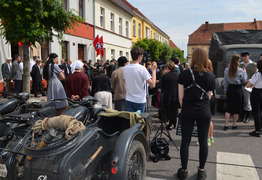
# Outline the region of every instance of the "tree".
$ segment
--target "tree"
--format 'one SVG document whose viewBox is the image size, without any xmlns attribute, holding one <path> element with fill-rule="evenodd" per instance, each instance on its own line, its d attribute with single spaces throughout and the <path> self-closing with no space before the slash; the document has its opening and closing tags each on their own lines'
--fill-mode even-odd
<svg viewBox="0 0 262 180">
<path fill-rule="evenodd" d="M 2 22 L 1 30 L 6 39 L 10 43 L 15 44 L 22 41 L 24 66 L 23 79 L 23 91 L 30 92 L 30 67 L 29 50 L 29 46 L 35 44 L 36 41 L 42 44 L 42 40 L 52 41 L 53 36 L 59 37 L 58 38 L 61 42 L 64 32 L 69 28 L 73 28 L 76 23 L 82 21 L 81 17 L 77 16 L 74 12 L 65 10 L 62 5 L 62 0 L 0 0 L 0 18 Z"/>
<path fill-rule="evenodd" d="M 180 60 L 181 65 L 186 59 L 184 57 L 184 52 L 178 48 L 172 48 L 171 53 L 171 57 L 178 57 Z"/>
<path fill-rule="evenodd" d="M 144 49 L 145 50 L 149 50 L 151 55 L 151 61 L 164 60 L 169 61 L 171 57 L 179 57 L 180 59 L 183 58 L 183 52 L 179 49 L 172 49 L 165 43 L 161 43 L 160 41 L 152 39 L 144 38 L 146 39 L 139 40 L 132 46 L 138 46 Z"/>
<path fill-rule="evenodd" d="M 162 52 L 160 56 L 160 59 L 163 60 L 170 60 L 171 59 L 172 51 L 171 49 L 167 44 L 163 43 L 162 46 L 162 51 L 160 52 Z"/>
</svg>

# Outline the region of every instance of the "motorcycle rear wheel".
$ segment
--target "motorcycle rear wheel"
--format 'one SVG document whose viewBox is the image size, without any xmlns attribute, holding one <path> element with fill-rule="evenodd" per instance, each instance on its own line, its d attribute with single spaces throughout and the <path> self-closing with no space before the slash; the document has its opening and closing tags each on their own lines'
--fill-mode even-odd
<svg viewBox="0 0 262 180">
<path fill-rule="evenodd" d="M 144 147 L 142 143 L 136 140 L 134 140 L 129 150 L 126 165 L 126 178 L 124 179 L 131 180 L 141 180 L 145 179 L 146 173 L 146 155 Z"/>
</svg>

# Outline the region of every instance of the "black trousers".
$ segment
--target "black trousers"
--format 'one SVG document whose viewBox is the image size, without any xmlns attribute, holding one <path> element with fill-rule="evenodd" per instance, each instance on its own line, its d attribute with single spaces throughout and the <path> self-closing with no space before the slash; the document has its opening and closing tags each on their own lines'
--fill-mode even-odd
<svg viewBox="0 0 262 180">
<path fill-rule="evenodd" d="M 41 81 L 34 81 L 34 79 L 32 85 L 32 89 L 35 97 L 36 96 L 38 95 L 38 87 L 40 92 L 42 95 L 45 95 L 43 88 L 42 83 Z"/>
<path fill-rule="evenodd" d="M 11 85 L 11 79 L 6 79 L 5 83 L 6 81 L 6 86 L 5 91 L 11 92 L 9 91 L 11 91 L 11 87 L 12 83 Z"/>
<path fill-rule="evenodd" d="M 261 114 L 262 110 L 262 89 L 253 88 L 251 95 L 251 102 L 252 110 L 254 115 L 254 119 L 255 129 L 256 131 L 260 131 L 262 127 L 262 118 Z"/>
<path fill-rule="evenodd" d="M 199 151 L 199 157 L 200 163 L 199 167 L 200 169 L 204 169 L 208 154 L 208 147 L 207 142 L 209 129 L 211 117 L 204 117 L 206 118 L 201 117 L 189 118 L 184 118 L 182 115 L 181 120 L 181 124 L 182 140 L 180 150 L 180 154 L 182 167 L 185 171 L 187 168 L 189 153 L 189 147 L 191 140 L 193 127 L 196 120 L 198 131 L 198 139 L 200 148 Z"/>
<path fill-rule="evenodd" d="M 22 80 L 14 80 L 15 84 L 14 89 L 14 93 L 18 95 L 21 91 L 21 87 L 23 82 Z"/>
<path fill-rule="evenodd" d="M 160 117 L 165 122 L 169 121 L 169 124 L 170 126 L 173 125 L 175 129 L 177 123 L 178 109 L 178 104 L 176 103 L 172 103 L 170 104 L 169 104 L 163 107 L 162 109 L 162 113 Z"/>
</svg>

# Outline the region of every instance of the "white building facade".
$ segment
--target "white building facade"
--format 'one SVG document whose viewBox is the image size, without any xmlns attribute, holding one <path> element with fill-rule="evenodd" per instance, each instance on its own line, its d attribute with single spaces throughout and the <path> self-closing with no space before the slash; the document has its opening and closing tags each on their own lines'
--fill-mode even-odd
<svg viewBox="0 0 262 180">
<path fill-rule="evenodd" d="M 101 59 L 104 61 L 108 59 L 117 59 L 121 56 L 126 56 L 128 60 L 131 60 L 130 50 L 132 45 L 131 32 L 131 20 L 133 16 L 131 12 L 128 8 L 125 4 L 121 4 L 121 0 L 116 3 L 110 0 L 95 0 L 95 36 L 99 34 L 99 37 L 103 36 L 104 46 L 104 57 L 99 55 L 96 59 Z"/>
</svg>

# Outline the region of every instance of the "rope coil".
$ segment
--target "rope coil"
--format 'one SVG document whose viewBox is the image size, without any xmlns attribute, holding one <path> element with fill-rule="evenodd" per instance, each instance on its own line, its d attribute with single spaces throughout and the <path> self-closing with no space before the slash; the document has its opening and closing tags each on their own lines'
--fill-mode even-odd
<svg viewBox="0 0 262 180">
<path fill-rule="evenodd" d="M 42 134 L 42 132 L 51 128 L 59 128 L 65 130 L 65 138 L 68 139 L 69 139 L 76 134 L 81 131 L 84 131 L 86 128 L 82 122 L 78 120 L 71 116 L 65 115 L 59 115 L 61 116 L 49 117 L 48 117 L 43 120 L 37 120 L 33 127 L 31 128 L 33 132 L 32 135 L 32 141 L 34 141 L 34 137 L 35 133 Z"/>
</svg>

